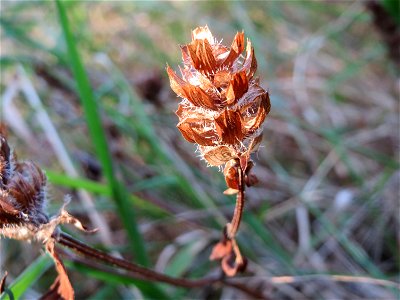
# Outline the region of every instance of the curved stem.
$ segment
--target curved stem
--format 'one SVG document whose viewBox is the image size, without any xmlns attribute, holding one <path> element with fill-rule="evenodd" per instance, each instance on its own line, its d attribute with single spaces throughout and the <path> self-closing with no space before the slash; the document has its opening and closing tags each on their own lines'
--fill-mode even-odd
<svg viewBox="0 0 400 300">
<path fill-rule="evenodd" d="M 168 276 L 135 264 L 122 259 L 111 256 L 99 250 L 93 248 L 77 240 L 65 233 L 62 232 L 56 237 L 56 241 L 60 244 L 82 255 L 87 258 L 119 267 L 119 268 L 127 271 L 132 274 L 133 273 L 138 276 L 131 276 L 144 280 L 161 282 L 176 286 L 190 288 L 203 287 L 212 284 L 218 283 L 235 288 L 258 299 L 267 299 L 265 295 L 243 284 L 233 281 L 229 281 L 225 280 L 223 275 L 203 278 L 199 279 L 193 279 L 177 278 Z M 82 263 L 89 264 L 88 262 L 80 261 Z"/>
<path fill-rule="evenodd" d="M 227 226 L 227 235 L 228 239 L 234 239 L 236 235 L 240 225 L 244 207 L 245 197 L 245 190 L 244 173 L 240 165 L 240 163 L 239 162 L 237 167 L 238 173 L 238 191 L 237 195 L 235 208 L 232 220 Z"/>
<path fill-rule="evenodd" d="M 60 235 L 57 241 L 62 245 L 72 249 L 73 250 L 80 253 L 89 258 L 91 258 L 116 266 L 128 271 L 136 273 L 149 280 L 157 281 L 183 287 L 198 287 L 213 283 L 219 281 L 221 281 L 222 277 L 214 277 L 206 278 L 198 280 L 190 280 L 182 278 L 176 278 L 165 275 L 135 264 L 129 262 L 125 260 L 119 258 L 113 257 L 103 252 L 96 249 L 92 248 L 81 242 L 75 239 L 64 233 L 60 233 Z"/>
</svg>

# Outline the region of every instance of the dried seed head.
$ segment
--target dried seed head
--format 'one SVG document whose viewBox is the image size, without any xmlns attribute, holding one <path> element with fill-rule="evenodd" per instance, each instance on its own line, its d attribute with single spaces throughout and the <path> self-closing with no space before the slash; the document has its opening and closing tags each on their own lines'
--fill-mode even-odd
<svg viewBox="0 0 400 300">
<path fill-rule="evenodd" d="M 228 189 L 223 193 L 228 194 L 237 194 L 235 210 L 231 222 L 227 224 L 223 239 L 214 247 L 210 259 L 221 259 L 221 266 L 226 275 L 233 276 L 238 272 L 245 270 L 246 262 L 236 243 L 235 236 L 238 230 L 244 205 L 244 195 L 245 185 L 251 186 L 257 182 L 255 176 L 249 173 L 252 166 L 250 155 L 257 147 L 261 141 L 262 135 L 262 125 L 270 109 L 269 93 L 259 86 L 259 80 L 254 77 L 257 68 L 257 64 L 252 45 L 248 39 L 245 52 L 244 33 L 237 33 L 230 47 L 224 46 L 214 38 L 207 26 L 196 28 L 192 33 L 192 43 L 181 46 L 183 65 L 180 77 L 168 66 L 167 71 L 172 89 L 182 100 L 176 112 L 179 119 L 178 128 L 186 140 L 197 145 L 202 158 L 211 166 L 220 166 L 225 165 L 224 174 Z"/>
<path fill-rule="evenodd" d="M 45 175 L 41 169 L 32 162 L 21 162 L 17 161 L 12 153 L 5 137 L 0 134 L 0 235 L 10 238 L 22 240 L 37 240 L 44 241 L 49 239 L 55 231 L 59 224 L 72 224 L 76 227 L 82 230 L 86 230 L 78 220 L 67 213 L 63 207 L 59 215 L 54 217 L 50 220 L 45 211 L 45 204 L 47 199 L 46 192 L 47 181 Z"/>
<path fill-rule="evenodd" d="M 0 234 L 10 238 L 19 239 L 33 239 L 40 225 L 47 223 L 49 219 L 44 211 L 44 207 L 46 199 L 46 178 L 41 169 L 32 162 L 17 162 L 4 136 L 0 136 Z"/>
<path fill-rule="evenodd" d="M 28 217 L 29 221 L 39 225 L 47 222 L 48 218 L 44 212 L 44 208 L 46 200 L 46 178 L 42 170 L 32 162 L 18 162 L 16 165 L 15 170 L 6 187 L 8 192 L 9 199 L 14 202 L 16 207 L 19 209 L 20 213 Z"/>
<path fill-rule="evenodd" d="M 65 267 L 59 257 L 55 247 L 55 238 L 58 234 L 58 226 L 61 224 L 72 224 L 80 230 L 87 231 L 80 221 L 75 218 L 65 211 L 65 204 L 58 215 L 49 219 L 44 210 L 44 206 L 46 199 L 46 195 L 45 191 L 47 182 L 46 177 L 42 170 L 32 162 L 18 162 L 12 153 L 6 139 L 0 132 L 0 238 L 3 236 L 14 239 L 31 241 L 32 240 L 40 241 L 46 244 L 46 249 L 52 257 L 55 263 L 58 276 L 55 282 L 51 287 L 50 291 L 40 299 L 63 299 L 70 300 L 74 299 L 74 292 L 71 284 L 68 278 Z M 5 279 L 0 280 L 0 293 L 4 286 Z"/>
<path fill-rule="evenodd" d="M 250 153 L 254 151 L 261 140 L 262 124 L 270 109 L 269 93 L 259 86 L 258 78 L 253 78 L 257 68 L 257 63 L 250 40 L 248 40 L 244 57 L 241 53 L 245 50 L 244 41 L 244 33 L 237 33 L 230 47 L 224 46 L 215 39 L 206 25 L 205 27 L 197 27 L 192 33 L 192 43 L 181 46 L 182 56 L 184 66 L 181 70 L 182 78 L 177 75 L 171 68 L 167 66 L 167 71 L 172 89 L 182 100 L 176 113 L 179 119 L 178 128 L 185 139 L 192 143 L 198 144 L 201 156 L 212 166 L 220 166 L 234 159 L 246 158 L 249 160 Z"/>
</svg>

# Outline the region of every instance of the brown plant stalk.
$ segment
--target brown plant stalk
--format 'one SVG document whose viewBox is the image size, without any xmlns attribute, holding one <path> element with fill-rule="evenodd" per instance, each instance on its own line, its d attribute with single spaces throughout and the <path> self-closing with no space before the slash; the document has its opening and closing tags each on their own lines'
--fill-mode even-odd
<svg viewBox="0 0 400 300">
<path fill-rule="evenodd" d="M 255 176 L 249 173 L 253 164 L 249 155 L 256 150 L 262 138 L 262 125 L 270 109 L 269 94 L 259 84 L 259 79 L 254 77 L 257 67 L 257 63 L 251 41 L 247 40 L 246 50 L 244 40 L 244 33 L 237 33 L 230 47 L 225 46 L 216 40 L 207 26 L 193 29 L 191 43 L 181 46 L 183 65 L 180 78 L 168 65 L 167 70 L 172 90 L 182 99 L 176 112 L 179 119 L 178 128 L 185 139 L 190 142 L 197 144 L 200 155 L 210 166 L 224 166 L 224 174 L 228 189 L 223 193 L 228 194 L 237 194 L 235 210 L 231 222 L 225 225 L 223 238 L 214 248 L 209 259 L 221 259 L 221 267 L 227 276 L 234 276 L 237 272 L 245 269 L 246 261 L 241 255 L 235 239 L 239 228 L 244 207 L 245 197 L 245 185 L 252 186 L 256 181 Z"/>
<path fill-rule="evenodd" d="M 223 275 L 207 277 L 196 279 L 177 278 L 169 276 L 141 266 L 123 259 L 114 257 L 106 253 L 91 247 L 79 241 L 65 233 L 61 233 L 56 237 L 57 243 L 70 249 L 89 259 L 89 261 L 85 260 L 75 259 L 80 263 L 88 265 L 93 268 L 102 270 L 102 266 L 96 264 L 90 263 L 90 259 L 104 264 L 108 264 L 117 267 L 117 269 L 108 270 L 106 271 L 118 274 L 118 269 L 123 270 L 128 271 L 128 275 L 133 278 L 147 281 L 160 282 L 180 287 L 191 288 L 196 288 L 208 286 L 214 284 L 221 284 L 235 288 L 249 295 L 258 299 L 267 299 L 263 293 L 238 282 L 227 280 Z"/>
<path fill-rule="evenodd" d="M 158 280 L 153 280 L 143 276 L 135 272 L 130 271 L 125 268 L 110 268 L 102 263 L 96 263 L 96 260 L 92 260 L 69 254 L 65 253 L 65 256 L 69 258 L 67 259 L 79 265 L 84 265 L 92 269 L 98 270 L 104 272 L 129 278 L 137 280 L 159 282 L 169 284 L 173 286 L 179 287 L 190 288 L 204 288 L 208 287 L 212 285 L 216 286 L 220 285 L 233 288 L 245 294 L 249 297 L 256 299 L 264 299 L 266 300 L 271 299 L 265 295 L 265 285 L 260 282 L 258 286 L 251 286 L 243 282 L 228 279 L 222 276 L 209 277 L 197 279 L 193 279 L 189 280 L 194 284 L 191 286 L 183 285 L 179 283 L 173 284 Z M 201 280 L 201 284 L 196 283 Z M 122 274 L 121 270 L 125 271 Z"/>
<path fill-rule="evenodd" d="M 245 193 L 244 176 L 242 168 L 241 168 L 239 164 L 237 168 L 238 174 L 238 180 L 237 178 L 238 184 L 238 189 L 235 208 L 233 215 L 232 220 L 227 228 L 227 235 L 228 239 L 233 239 L 236 235 L 239 229 L 240 224 L 244 207 L 245 197 Z"/>
</svg>

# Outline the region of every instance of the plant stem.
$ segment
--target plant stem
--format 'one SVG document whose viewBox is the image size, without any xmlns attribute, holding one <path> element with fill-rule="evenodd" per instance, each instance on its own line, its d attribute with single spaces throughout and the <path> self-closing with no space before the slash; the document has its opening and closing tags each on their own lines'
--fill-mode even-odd
<svg viewBox="0 0 400 300">
<path fill-rule="evenodd" d="M 237 167 L 238 173 L 238 191 L 237 195 L 235 208 L 232 220 L 227 226 L 227 235 L 228 239 L 234 239 L 236 235 L 240 225 L 244 207 L 245 196 L 245 192 L 244 173 L 240 165 L 240 163 L 239 162 Z"/>
<path fill-rule="evenodd" d="M 219 283 L 223 285 L 229 286 L 239 290 L 257 299 L 267 299 L 265 295 L 261 292 L 253 289 L 244 284 L 238 282 L 225 280 L 223 274 L 219 276 L 215 276 L 198 279 L 190 279 L 170 277 L 170 276 L 163 274 L 116 257 L 111 256 L 99 250 L 93 248 L 77 240 L 65 233 L 61 232 L 56 238 L 56 240 L 59 244 L 68 248 L 76 252 L 89 259 L 92 259 L 104 263 L 119 267 L 119 268 L 135 274 L 126 274 L 126 276 L 136 278 L 142 280 L 154 281 L 166 283 L 175 286 L 190 288 L 197 288 Z M 90 261 L 79 260 L 80 263 L 83 263 L 95 268 L 97 267 L 89 262 Z M 112 270 L 111 272 L 115 273 L 116 271 Z"/>
<path fill-rule="evenodd" d="M 190 280 L 182 278 L 176 278 L 165 275 L 154 271 L 119 258 L 113 257 L 103 252 L 96 249 L 92 248 L 85 244 L 75 239 L 64 233 L 60 233 L 58 240 L 60 244 L 82 254 L 86 257 L 95 259 L 112 265 L 117 266 L 125 270 L 136 273 L 147 279 L 151 281 L 157 281 L 166 283 L 177 286 L 186 287 L 198 287 L 207 285 L 221 280 L 221 277 L 216 277 L 206 278 L 198 280 Z"/>
</svg>

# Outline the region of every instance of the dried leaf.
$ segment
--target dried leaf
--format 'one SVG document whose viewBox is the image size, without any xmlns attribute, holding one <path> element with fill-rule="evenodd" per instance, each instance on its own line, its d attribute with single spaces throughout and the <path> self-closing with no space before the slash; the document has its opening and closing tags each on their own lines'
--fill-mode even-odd
<svg viewBox="0 0 400 300">
<path fill-rule="evenodd" d="M 181 133 L 184 138 L 188 141 L 192 143 L 196 143 L 203 146 L 211 146 L 215 144 L 218 140 L 218 137 L 216 133 L 212 130 L 204 131 L 200 128 L 195 127 L 193 123 L 189 123 L 185 122 L 183 123 L 179 123 L 177 126 Z"/>
<path fill-rule="evenodd" d="M 257 61 L 254 53 L 254 49 L 251 44 L 251 40 L 247 39 L 246 52 L 246 58 L 242 66 L 237 65 L 233 67 L 233 72 L 245 71 L 248 79 L 250 80 L 254 75 L 257 69 Z"/>
<path fill-rule="evenodd" d="M 192 40 L 197 40 L 195 39 L 204 40 L 208 40 L 208 42 L 212 45 L 215 43 L 214 38 L 212 34 L 207 25 L 203 27 L 198 27 L 192 31 Z"/>
<path fill-rule="evenodd" d="M 225 274 L 231 277 L 235 275 L 239 272 L 243 272 L 247 265 L 247 260 L 240 254 L 239 250 L 236 245 L 236 253 L 235 248 L 236 241 L 227 239 L 223 239 L 214 246 L 211 254 L 209 260 L 221 260 L 221 267 Z"/>
<path fill-rule="evenodd" d="M 232 252 L 232 242 L 229 240 L 224 240 L 226 241 L 221 241 L 216 244 L 213 248 L 212 252 L 209 258 L 211 260 L 218 260 L 228 255 Z"/>
<path fill-rule="evenodd" d="M 70 224 L 74 226 L 76 228 L 87 233 L 93 233 L 97 232 L 97 229 L 89 229 L 85 226 L 75 217 L 69 214 L 65 209 L 65 208 L 68 203 L 68 202 L 65 204 L 64 204 L 59 215 L 59 216 L 54 219 L 59 224 Z"/>
<path fill-rule="evenodd" d="M 235 157 L 235 151 L 228 147 L 229 146 L 221 145 L 223 146 L 211 147 L 213 148 L 207 147 L 199 147 L 200 151 L 202 151 L 204 158 L 211 166 L 219 166 L 223 164 L 224 164 L 230 160 Z"/>
<path fill-rule="evenodd" d="M 186 95 L 182 87 L 183 85 L 187 84 L 186 81 L 185 81 L 178 76 L 176 74 L 168 65 L 167 67 L 167 71 L 168 77 L 169 75 L 171 89 L 176 93 L 179 97 L 186 98 Z"/>
<path fill-rule="evenodd" d="M 238 167 L 237 163 L 235 160 L 231 160 L 225 165 L 224 172 L 225 180 L 228 187 L 237 191 L 239 188 L 239 182 L 238 184 L 239 174 L 237 169 Z"/>
<path fill-rule="evenodd" d="M 46 243 L 46 249 L 53 258 L 58 275 L 55 281 L 51 287 L 48 293 L 47 293 L 40 299 L 47 299 L 45 300 L 55 299 L 74 300 L 74 291 L 67 274 L 66 269 L 58 255 L 55 247 L 55 243 L 53 238 Z"/>
<path fill-rule="evenodd" d="M 226 256 L 222 259 L 221 263 L 221 267 L 224 272 L 227 276 L 231 277 L 235 276 L 238 270 L 238 266 L 235 261 L 235 256 L 233 253 L 229 253 L 231 254 Z"/>
<path fill-rule="evenodd" d="M 170 67 L 167 67 L 167 72 L 169 76 L 170 81 L 170 85 L 173 90 L 177 95 L 190 101 L 193 105 L 211 109 L 216 109 L 216 105 L 211 97 L 203 90 L 199 87 L 190 84 L 182 79 L 178 76 L 176 74 Z"/>
<path fill-rule="evenodd" d="M 48 291 L 38 299 L 41 300 L 62 300 L 65 299 L 61 297 L 58 291 L 58 290 L 60 287 L 60 276 L 58 275 L 53 283 L 50 287 Z"/>
<path fill-rule="evenodd" d="M 186 84 L 186 85 L 182 87 L 184 91 L 186 96 L 185 98 L 190 101 L 193 105 L 202 107 L 215 110 L 217 107 L 215 101 L 203 90 L 199 87 L 188 84 Z"/>
<path fill-rule="evenodd" d="M 194 39 L 192 43 L 182 47 L 183 51 L 188 51 L 190 57 L 193 63 L 194 68 L 207 74 L 213 73 L 216 68 L 216 63 L 210 43 L 207 39 Z M 187 50 L 184 48 L 187 47 Z"/>
<path fill-rule="evenodd" d="M 175 113 L 178 117 L 180 120 L 184 118 L 187 113 L 186 114 L 187 110 L 188 109 L 184 108 L 184 107 L 181 103 L 180 105 L 179 103 L 178 108 L 175 112 Z"/>
<path fill-rule="evenodd" d="M 226 109 L 215 119 L 217 133 L 220 138 L 220 143 L 228 144 L 232 145 L 237 143 L 244 138 L 244 134 L 242 126 L 242 120 L 241 115 L 239 111 L 234 111 Z"/>
<path fill-rule="evenodd" d="M 231 106 L 234 108 L 240 108 L 241 111 L 245 111 L 247 109 L 252 106 L 256 106 L 260 104 L 260 100 L 263 95 L 267 93 L 263 88 L 256 84 L 251 84 L 248 89 L 248 90 L 235 105 Z"/>
<path fill-rule="evenodd" d="M 247 266 L 247 262 L 246 258 L 243 258 L 243 261 L 239 263 L 236 259 L 234 254 L 233 252 L 228 256 L 224 257 L 221 262 L 221 267 L 224 272 L 227 276 L 231 277 L 235 276 L 238 273 L 244 272 Z"/>
<path fill-rule="evenodd" d="M 191 83 L 196 83 L 200 88 L 208 93 L 214 89 L 214 85 L 211 81 L 211 79 L 199 72 L 195 71 L 194 72 L 192 68 L 183 68 L 185 69 L 181 69 L 182 77 L 186 82 Z"/>
<path fill-rule="evenodd" d="M 219 70 L 214 76 L 213 82 L 215 87 L 220 88 L 225 88 L 230 83 L 231 77 L 231 72 L 227 70 Z"/>
<path fill-rule="evenodd" d="M 228 105 L 235 104 L 237 100 L 238 100 L 247 92 L 248 88 L 248 81 L 246 75 L 246 74 L 243 70 L 242 72 L 236 73 L 231 80 L 226 93 L 226 97 L 227 103 Z"/>
<path fill-rule="evenodd" d="M 221 65 L 224 67 L 231 67 L 234 62 L 244 50 L 244 34 L 243 32 L 239 33 L 239 31 L 235 36 L 229 52 L 226 57 L 222 62 Z"/>
<path fill-rule="evenodd" d="M 270 108 L 270 104 L 269 97 L 267 91 L 259 96 L 260 106 L 259 104 L 258 109 L 255 114 L 252 115 L 252 117 L 248 117 L 245 122 L 245 126 L 246 134 L 249 135 L 253 133 L 260 128 L 261 125 L 264 121 L 266 116 L 269 112 Z"/>
<path fill-rule="evenodd" d="M 228 195 L 234 195 L 238 193 L 239 191 L 239 190 L 231 188 L 226 189 L 223 193 L 223 194 Z"/>
</svg>

